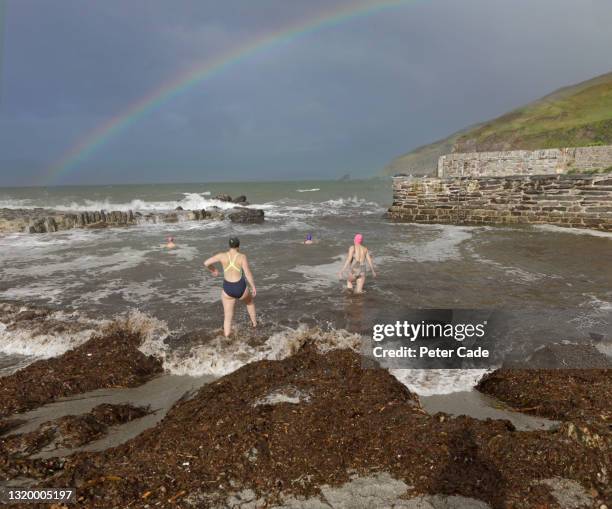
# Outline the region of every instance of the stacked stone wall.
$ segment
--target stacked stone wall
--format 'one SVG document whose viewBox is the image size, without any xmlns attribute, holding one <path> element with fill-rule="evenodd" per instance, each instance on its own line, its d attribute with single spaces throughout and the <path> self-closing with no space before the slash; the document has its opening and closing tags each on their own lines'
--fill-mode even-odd
<svg viewBox="0 0 612 509">
<path fill-rule="evenodd" d="M 395 220 L 422 223 L 440 223 L 473 225 L 490 224 L 550 224 L 569 227 L 590 228 L 612 232 L 612 174 L 597 175 L 520 175 L 508 177 L 460 177 L 438 178 L 430 177 L 415 179 L 408 177 L 397 177 L 393 179 L 393 204 L 388 212 L 388 217 Z"/>
<path fill-rule="evenodd" d="M 439 157 L 437 177 L 476 176 L 544 175 L 549 174 L 562 174 L 572 170 L 587 170 L 604 169 L 612 166 L 612 146 L 595 146 L 591 147 L 578 147 L 529 151 L 523 150 L 499 152 L 453 153 Z"/>
</svg>

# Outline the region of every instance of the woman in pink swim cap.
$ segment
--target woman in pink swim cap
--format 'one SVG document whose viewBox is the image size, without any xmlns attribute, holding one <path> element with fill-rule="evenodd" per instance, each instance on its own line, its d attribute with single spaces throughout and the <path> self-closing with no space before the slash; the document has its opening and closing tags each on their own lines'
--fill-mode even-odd
<svg viewBox="0 0 612 509">
<path fill-rule="evenodd" d="M 373 277 L 376 277 L 372 259 L 368 249 L 363 244 L 363 234 L 357 233 L 354 237 L 354 244 L 349 248 L 346 260 L 338 275 L 341 280 L 344 273 L 349 268 L 347 279 L 347 288 L 355 293 L 363 293 L 363 288 L 365 283 L 366 273 L 366 261 L 369 266 Z M 355 288 L 352 286 L 355 282 Z"/>
</svg>

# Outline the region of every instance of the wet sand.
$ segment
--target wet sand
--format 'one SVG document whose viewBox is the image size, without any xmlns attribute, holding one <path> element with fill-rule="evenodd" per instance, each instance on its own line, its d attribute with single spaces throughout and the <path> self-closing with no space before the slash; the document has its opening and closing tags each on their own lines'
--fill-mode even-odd
<svg viewBox="0 0 612 509">
<path fill-rule="evenodd" d="M 28 412 L 14 415 L 13 418 L 23 422 L 20 426 L 10 429 L 11 434 L 23 434 L 33 432 L 43 423 L 66 416 L 85 414 L 97 406 L 103 404 L 115 405 L 128 404 L 138 407 L 150 407 L 148 415 L 121 425 L 113 426 L 104 437 L 82 446 L 73 448 L 57 448 L 49 450 L 44 449 L 29 457 L 36 458 L 49 458 L 55 456 L 64 456 L 79 451 L 101 451 L 121 444 L 160 422 L 175 403 L 182 399 L 191 397 L 202 385 L 213 382 L 216 378 L 212 376 L 197 377 L 170 375 L 162 375 L 138 387 L 95 390 L 67 398 L 62 398 L 57 401 Z M 422 408 L 431 415 L 441 412 L 454 416 L 466 416 L 481 420 L 494 419 L 510 421 L 516 429 L 521 431 L 553 429 L 559 422 L 514 411 L 500 401 L 475 391 L 463 391 L 443 395 L 419 396 Z M 285 402 L 300 403 L 299 395 L 286 395 L 281 394 L 272 396 L 268 401 L 272 404 Z"/>
<path fill-rule="evenodd" d="M 33 431 L 44 422 L 70 415 L 77 415 L 86 413 L 96 406 L 103 404 L 119 405 L 128 404 L 138 407 L 150 407 L 150 413 L 143 417 L 118 426 L 112 427 L 104 437 L 81 447 L 70 449 L 63 448 L 40 452 L 30 457 L 37 458 L 46 458 L 70 454 L 76 451 L 100 451 L 120 444 L 136 436 L 146 429 L 153 427 L 164 418 L 169 409 L 180 399 L 187 397 L 204 384 L 212 381 L 214 377 L 203 377 L 197 378 L 189 376 L 163 375 L 137 387 L 130 388 L 102 389 L 85 393 L 69 398 L 64 398 L 26 413 L 19 414 L 14 417 L 25 422 L 23 425 L 12 430 L 11 433 L 27 433 Z"/>
<path fill-rule="evenodd" d="M 518 431 L 543 430 L 549 430 L 559 425 L 557 421 L 513 411 L 499 401 L 474 390 L 472 391 L 464 391 L 448 394 L 421 396 L 420 401 L 424 410 L 433 415 L 439 412 L 443 412 L 453 416 L 467 416 L 482 420 L 490 419 L 509 420 Z"/>
</svg>

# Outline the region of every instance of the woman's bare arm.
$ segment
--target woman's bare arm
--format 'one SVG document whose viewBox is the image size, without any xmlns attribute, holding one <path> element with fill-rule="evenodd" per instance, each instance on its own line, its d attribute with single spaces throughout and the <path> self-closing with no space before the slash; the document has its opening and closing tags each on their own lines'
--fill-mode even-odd
<svg viewBox="0 0 612 509">
<path fill-rule="evenodd" d="M 373 277 L 376 277 L 376 273 L 374 269 L 373 262 L 369 249 L 366 253 L 366 258 L 371 270 Z"/>
<path fill-rule="evenodd" d="M 344 272 L 351 262 L 354 254 L 354 246 L 351 246 L 348 251 L 346 260 L 341 270 L 340 270 L 338 274 L 339 278 L 341 278 Z"/>
<path fill-rule="evenodd" d="M 246 255 L 243 255 L 242 266 L 245 276 L 251 288 L 251 292 L 253 297 L 255 297 L 257 292 L 256 293 L 256 289 L 253 275 L 250 268 Z"/>
<path fill-rule="evenodd" d="M 204 265 L 211 273 L 215 277 L 219 275 L 219 271 L 218 270 L 214 265 L 216 263 L 221 263 L 221 259 L 220 254 L 217 254 L 213 256 L 204 261 Z"/>
</svg>

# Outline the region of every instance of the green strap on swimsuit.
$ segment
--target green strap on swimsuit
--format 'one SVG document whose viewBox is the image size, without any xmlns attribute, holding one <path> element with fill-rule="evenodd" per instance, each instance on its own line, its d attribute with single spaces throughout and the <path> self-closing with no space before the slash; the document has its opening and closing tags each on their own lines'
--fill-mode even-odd
<svg viewBox="0 0 612 509">
<path fill-rule="evenodd" d="M 224 269 L 224 274 L 228 269 L 232 268 L 238 272 L 242 275 L 242 268 L 238 268 L 234 263 L 237 259 L 239 255 L 239 253 L 237 253 L 233 260 L 231 258 L 229 252 L 227 253 L 228 255 L 229 263 L 226 268 L 225 266 Z"/>
</svg>

